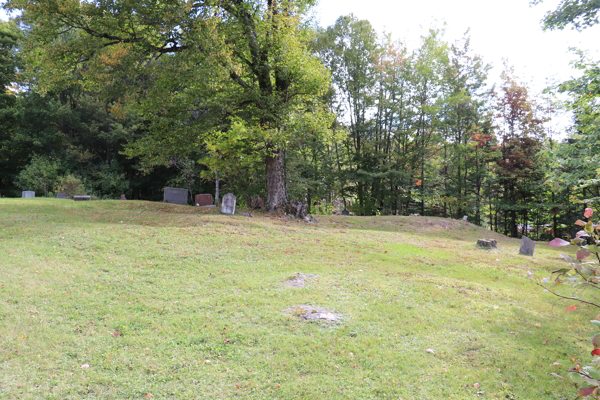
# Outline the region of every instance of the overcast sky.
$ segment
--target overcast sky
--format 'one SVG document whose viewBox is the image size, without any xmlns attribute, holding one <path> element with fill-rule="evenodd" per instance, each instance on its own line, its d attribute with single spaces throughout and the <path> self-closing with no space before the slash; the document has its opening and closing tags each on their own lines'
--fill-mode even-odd
<svg viewBox="0 0 600 400">
<path fill-rule="evenodd" d="M 540 5 L 530 8 L 528 0 L 505 0 L 499 1 L 479 0 L 321 0 L 316 12 L 321 25 L 325 27 L 333 25 L 339 16 L 353 13 L 357 18 L 369 20 L 378 33 L 390 32 L 395 39 L 404 40 L 412 49 L 418 45 L 420 36 L 426 33 L 430 27 L 446 27 L 446 40 L 452 42 L 461 37 L 470 28 L 471 44 L 474 51 L 495 67 L 491 77 L 495 80 L 501 71 L 503 58 L 507 59 L 515 68 L 517 75 L 524 81 L 530 83 L 532 89 L 541 90 L 546 86 L 548 81 L 562 81 L 574 74 L 568 63 L 575 57 L 569 51 L 569 47 L 577 47 L 583 50 L 590 50 L 597 58 L 600 47 L 600 26 L 581 32 L 570 30 L 544 32 L 541 28 L 540 20 L 548 10 L 553 10 L 559 4 L 559 0 L 546 0 Z"/>
</svg>

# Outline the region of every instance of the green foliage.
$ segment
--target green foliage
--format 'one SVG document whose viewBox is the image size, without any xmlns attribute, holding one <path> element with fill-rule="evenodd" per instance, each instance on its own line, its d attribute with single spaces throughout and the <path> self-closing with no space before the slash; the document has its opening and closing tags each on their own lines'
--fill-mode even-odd
<svg viewBox="0 0 600 400">
<path fill-rule="evenodd" d="M 32 190 L 43 194 L 47 197 L 50 191 L 57 183 L 59 179 L 60 163 L 45 156 L 34 155 L 31 160 L 31 161 L 17 176 L 15 184 L 23 190 Z"/>
<path fill-rule="evenodd" d="M 547 12 L 542 22 L 545 29 L 555 30 L 556 29 L 563 29 L 570 25 L 575 29 L 582 30 L 598 24 L 598 18 L 597 14 L 600 9 L 600 0 L 562 0 L 556 10 Z M 543 0 L 533 0 L 531 4 L 535 5 L 543 2 Z"/>
<path fill-rule="evenodd" d="M 73 175 L 69 174 L 65 176 L 59 177 L 55 186 L 54 189 L 56 193 L 65 193 L 69 197 L 76 195 L 85 195 L 85 188 L 81 180 Z"/>
</svg>

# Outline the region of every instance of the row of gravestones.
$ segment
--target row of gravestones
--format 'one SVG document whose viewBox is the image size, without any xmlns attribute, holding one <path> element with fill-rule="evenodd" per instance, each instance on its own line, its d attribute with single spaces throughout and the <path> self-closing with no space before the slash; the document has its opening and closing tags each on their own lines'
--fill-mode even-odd
<svg viewBox="0 0 600 400">
<path fill-rule="evenodd" d="M 90 201 L 92 200 L 92 196 L 84 195 L 77 195 L 72 197 L 74 201 Z M 22 198 L 35 198 L 35 191 L 23 191 L 22 194 Z M 58 193 L 56 196 L 57 199 L 69 199 L 68 195 L 65 193 Z"/>
<path fill-rule="evenodd" d="M 522 236 L 520 242 L 520 248 L 519 253 L 520 255 L 533 256 L 534 254 L 536 243 L 528 237 Z M 484 249 L 492 249 L 497 248 L 497 244 L 496 240 L 492 239 L 479 239 L 477 242 L 477 247 Z"/>
<path fill-rule="evenodd" d="M 164 202 L 174 204 L 187 205 L 188 189 L 176 188 L 164 188 Z M 227 193 L 223 198 L 220 209 L 221 213 L 226 214 L 234 215 L 236 208 L 236 196 L 231 193 Z M 216 207 L 213 203 L 213 196 L 210 194 L 199 194 L 195 196 L 195 202 L 196 206 L 209 207 Z"/>
</svg>

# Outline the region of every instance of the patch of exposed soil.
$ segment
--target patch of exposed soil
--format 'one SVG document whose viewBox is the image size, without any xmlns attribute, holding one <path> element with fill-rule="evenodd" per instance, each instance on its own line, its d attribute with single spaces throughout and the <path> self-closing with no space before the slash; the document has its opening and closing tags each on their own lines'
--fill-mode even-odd
<svg viewBox="0 0 600 400">
<path fill-rule="evenodd" d="M 290 287 L 294 287 L 301 288 L 305 286 L 305 281 L 308 279 L 317 277 L 318 276 L 312 274 L 308 274 L 296 273 L 297 274 L 284 282 L 284 285 Z"/>
<path fill-rule="evenodd" d="M 335 313 L 328 309 L 322 307 L 318 307 L 309 305 L 297 305 L 290 308 L 285 311 L 285 312 L 292 315 L 304 320 L 312 320 L 334 322 L 341 320 L 341 315 Z"/>
</svg>

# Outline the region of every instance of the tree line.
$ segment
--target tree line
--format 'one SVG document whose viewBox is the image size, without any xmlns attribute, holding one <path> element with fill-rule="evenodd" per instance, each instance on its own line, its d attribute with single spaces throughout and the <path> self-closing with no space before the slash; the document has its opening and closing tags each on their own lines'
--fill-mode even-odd
<svg viewBox="0 0 600 400">
<path fill-rule="evenodd" d="M 192 192 L 212 192 L 216 183 L 242 199 L 262 195 L 270 212 L 292 199 L 307 202 L 314 212 L 328 212 L 336 201 L 357 215 L 428 215 L 462 218 L 515 237 L 524 234 L 538 238 L 566 235 L 577 212 L 598 199 L 597 140 L 597 64 L 582 54 L 576 66 L 584 71 L 582 77 L 562 84 L 558 90 L 572 95 L 568 107 L 574 111 L 573 131 L 559 140 L 552 130 L 553 104 L 546 96 L 533 95 L 507 62 L 497 85 L 489 77 L 490 66 L 471 48 L 469 34 L 452 44 L 445 41 L 443 30 L 431 29 L 414 50 L 386 35 L 378 35 L 369 22 L 350 15 L 340 17 L 332 27 L 320 28 L 308 17 L 313 0 L 219 0 L 160 2 L 51 0 L 47 1 L 9 0 L 4 8 L 22 12 L 18 20 L 0 24 L 0 116 L 0 196 L 17 196 L 21 190 L 37 190 L 47 195 L 69 182 L 80 181 L 88 193 L 111 199 L 125 193 L 129 198 L 160 200 L 162 186 L 186 187 Z"/>
</svg>

